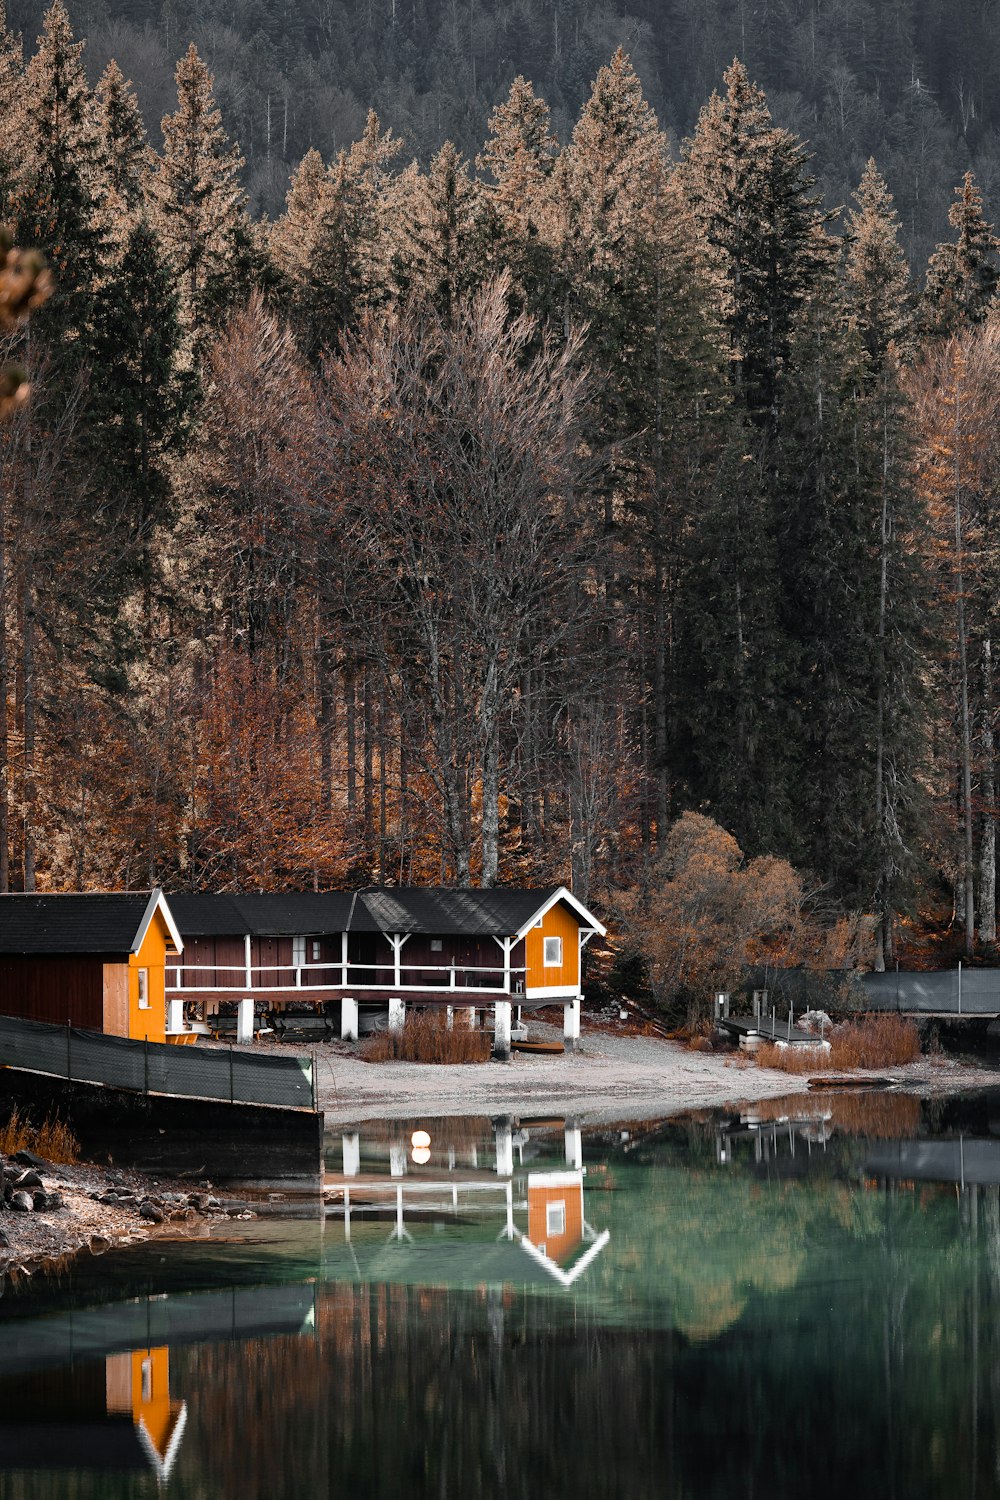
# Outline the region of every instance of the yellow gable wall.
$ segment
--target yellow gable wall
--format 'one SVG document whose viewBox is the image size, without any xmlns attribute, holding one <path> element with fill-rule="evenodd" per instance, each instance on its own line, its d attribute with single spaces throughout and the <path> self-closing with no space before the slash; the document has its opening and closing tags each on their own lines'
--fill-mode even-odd
<svg viewBox="0 0 1000 1500">
<path fill-rule="evenodd" d="M 156 910 L 139 952 L 130 956 L 129 967 L 129 1037 L 161 1042 L 166 1040 L 165 977 L 166 947 L 168 931 L 161 912 Z M 139 971 L 142 967 L 148 970 L 149 1009 L 139 1009 Z"/>
<path fill-rule="evenodd" d="M 560 901 L 544 916 L 542 928 L 531 928 L 526 937 L 527 989 L 559 987 L 574 994 L 579 987 L 580 978 L 579 949 L 579 925 L 577 919 Z M 544 940 L 545 936 L 561 936 L 563 949 L 563 963 L 560 967 L 545 966 L 544 961 Z"/>
</svg>

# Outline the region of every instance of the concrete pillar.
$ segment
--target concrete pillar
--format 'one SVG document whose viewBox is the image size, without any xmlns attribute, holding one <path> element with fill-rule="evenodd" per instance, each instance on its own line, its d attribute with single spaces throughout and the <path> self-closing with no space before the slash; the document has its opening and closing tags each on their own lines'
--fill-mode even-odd
<svg viewBox="0 0 1000 1500">
<path fill-rule="evenodd" d="M 167 1023 L 166 1030 L 168 1035 L 180 1034 L 184 1031 L 183 1000 L 179 999 L 170 999 L 167 1003 Z"/>
<path fill-rule="evenodd" d="M 345 1176 L 358 1176 L 360 1165 L 360 1149 L 358 1132 L 342 1135 L 343 1159 L 343 1171 Z"/>
<path fill-rule="evenodd" d="M 252 1042 L 254 1033 L 254 1002 L 252 997 L 244 997 L 239 1000 L 238 1005 L 237 1030 L 236 1039 L 237 1044 L 244 1045 Z"/>
<path fill-rule="evenodd" d="M 450 1005 L 446 1007 L 446 1028 L 449 1030 L 453 1029 L 454 1021 L 454 1008 Z"/>
<path fill-rule="evenodd" d="M 509 1060 L 511 1043 L 511 1016 L 512 1006 L 510 1000 L 496 1000 L 495 1005 L 495 1017 L 493 1055 L 499 1060 Z"/>
<path fill-rule="evenodd" d="M 465 1011 L 468 1027 L 473 1030 L 477 1029 L 478 1015 L 476 1007 L 468 1007 Z"/>
<path fill-rule="evenodd" d="M 582 1169 L 582 1133 L 580 1128 L 568 1120 L 564 1128 L 564 1147 L 566 1164 L 573 1170 L 578 1171 Z"/>
<path fill-rule="evenodd" d="M 571 1051 L 575 1049 L 580 1037 L 581 1000 L 577 998 L 564 1004 L 564 1046 L 567 1051 Z"/>
<path fill-rule="evenodd" d="M 405 1001 L 400 998 L 390 998 L 388 1002 L 388 1026 L 391 1031 L 402 1031 L 405 1021 Z"/>
<path fill-rule="evenodd" d="M 407 1149 L 405 1143 L 390 1143 L 389 1153 L 390 1173 L 391 1177 L 400 1177 L 406 1174 L 407 1168 Z"/>
<path fill-rule="evenodd" d="M 510 1177 L 513 1173 L 513 1147 L 511 1126 L 509 1120 L 495 1123 L 496 1171 L 497 1175 L 504 1177 Z"/>
<path fill-rule="evenodd" d="M 341 1035 L 343 1039 L 357 1040 L 359 1031 L 359 1011 L 358 1002 L 352 998 L 344 997 L 341 1002 Z"/>
</svg>

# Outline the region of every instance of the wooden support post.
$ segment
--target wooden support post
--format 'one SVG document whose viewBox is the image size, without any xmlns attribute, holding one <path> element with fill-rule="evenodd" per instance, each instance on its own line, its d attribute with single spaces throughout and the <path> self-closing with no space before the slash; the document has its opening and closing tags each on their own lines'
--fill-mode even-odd
<svg viewBox="0 0 1000 1500">
<path fill-rule="evenodd" d="M 510 1057 L 511 1043 L 511 1012 L 512 1008 L 510 1000 L 499 1000 L 495 1002 L 494 1038 L 493 1055 L 497 1060 L 507 1061 Z"/>
<path fill-rule="evenodd" d="M 245 976 L 245 985 L 248 989 L 252 988 L 253 983 L 252 978 L 252 959 L 251 936 L 246 934 L 244 940 Z"/>
<path fill-rule="evenodd" d="M 511 1177 L 513 1173 L 513 1146 L 511 1125 L 509 1120 L 500 1120 L 495 1125 L 496 1170 L 497 1176 Z"/>
<path fill-rule="evenodd" d="M 358 1002 L 352 998 L 344 997 L 341 1003 L 341 1038 L 357 1041 L 359 1033 L 359 1011 Z"/>
<path fill-rule="evenodd" d="M 253 998 L 248 996 L 240 999 L 238 1003 L 237 1032 L 236 1039 L 238 1045 L 252 1044 L 254 1032 L 254 1003 Z"/>
</svg>

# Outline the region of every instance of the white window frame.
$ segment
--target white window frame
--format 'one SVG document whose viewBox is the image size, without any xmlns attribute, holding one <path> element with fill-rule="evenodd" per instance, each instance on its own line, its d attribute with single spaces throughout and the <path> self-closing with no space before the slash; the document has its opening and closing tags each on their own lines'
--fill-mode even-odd
<svg viewBox="0 0 1000 1500">
<path fill-rule="evenodd" d="M 546 1239 L 557 1237 L 566 1233 L 566 1207 L 565 1200 L 546 1202 Z"/>
<path fill-rule="evenodd" d="M 149 990 L 149 969 L 141 966 L 137 971 L 137 986 L 138 1008 L 142 1010 L 149 1010 L 151 1006 Z"/>
<path fill-rule="evenodd" d="M 321 960 L 322 952 L 322 945 L 320 939 L 314 939 L 311 944 L 312 952 L 312 962 L 318 962 Z"/>
<path fill-rule="evenodd" d="M 294 967 L 304 967 L 306 960 L 306 939 L 304 935 L 292 937 L 292 958 Z"/>
<path fill-rule="evenodd" d="M 560 935 L 551 935 L 543 937 L 543 966 L 547 968 L 561 967 L 563 963 L 563 941 Z M 554 952 L 556 957 L 550 956 Z"/>
</svg>

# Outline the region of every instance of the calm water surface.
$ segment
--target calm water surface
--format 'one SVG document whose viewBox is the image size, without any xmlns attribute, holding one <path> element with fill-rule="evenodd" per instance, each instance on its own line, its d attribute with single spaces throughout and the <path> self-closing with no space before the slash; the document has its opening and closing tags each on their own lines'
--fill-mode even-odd
<svg viewBox="0 0 1000 1500">
<path fill-rule="evenodd" d="M 766 1103 L 751 1115 L 712 1112 L 682 1121 L 631 1123 L 580 1135 L 571 1121 L 420 1120 L 354 1129 L 328 1139 L 329 1211 L 229 1224 L 209 1239 L 185 1244 L 159 1242 L 80 1263 L 62 1279 L 8 1288 L 0 1301 L 0 1495 L 5 1500 L 112 1500 L 163 1493 L 176 1500 L 278 1500 L 333 1496 L 460 1500 L 509 1497 L 747 1498 L 1000 1496 L 1000 1093 L 930 1106 L 897 1094 L 865 1094 Z"/>
</svg>

